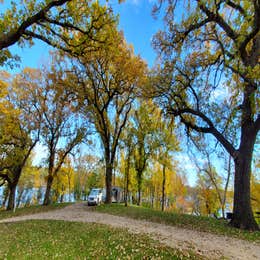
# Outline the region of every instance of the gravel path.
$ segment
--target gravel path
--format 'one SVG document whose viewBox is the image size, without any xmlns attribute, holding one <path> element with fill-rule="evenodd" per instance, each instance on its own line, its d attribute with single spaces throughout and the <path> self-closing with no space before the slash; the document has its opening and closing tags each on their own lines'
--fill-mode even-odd
<svg viewBox="0 0 260 260">
<path fill-rule="evenodd" d="M 162 243 L 174 248 L 185 249 L 191 249 L 201 255 L 208 257 L 211 259 L 221 259 L 223 256 L 228 259 L 234 259 L 239 260 L 244 259 L 249 260 L 260 259 L 260 244 L 245 241 L 224 236 L 215 235 L 208 233 L 191 230 L 140 220 L 136 220 L 124 217 L 115 216 L 98 212 L 91 210 L 83 203 L 77 203 L 58 210 L 35 214 L 11 218 L 0 221 L 0 223 L 36 219 L 46 219 L 72 221 L 85 222 L 92 222 L 106 224 L 115 227 L 126 228 L 129 232 L 136 233 L 146 233 L 152 238 L 161 242 Z"/>
</svg>

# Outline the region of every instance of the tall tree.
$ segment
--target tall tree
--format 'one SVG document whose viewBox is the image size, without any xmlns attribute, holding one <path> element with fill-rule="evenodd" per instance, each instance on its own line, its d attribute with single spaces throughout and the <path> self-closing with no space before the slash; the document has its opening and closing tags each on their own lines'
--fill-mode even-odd
<svg viewBox="0 0 260 260">
<path fill-rule="evenodd" d="M 75 90 L 82 103 L 82 111 L 85 113 L 91 113 L 93 122 L 98 133 L 101 139 L 104 151 L 104 156 L 106 167 L 106 191 L 107 189 L 106 203 L 111 203 L 112 176 L 112 172 L 114 165 L 116 152 L 120 136 L 125 125 L 131 108 L 131 105 L 136 93 L 137 86 L 141 84 L 145 74 L 146 66 L 140 57 L 134 55 L 133 49 L 127 45 L 122 34 L 117 31 L 116 25 L 118 24 L 114 23 L 104 29 L 103 36 L 107 39 L 107 43 L 98 50 L 78 57 L 77 62 L 73 68 L 75 72 L 71 79 L 71 86 L 75 86 Z"/>
<path fill-rule="evenodd" d="M 12 210 L 15 205 L 15 200 L 16 188 L 26 162 L 39 139 L 41 119 L 41 114 L 36 108 L 37 102 L 31 94 L 31 90 L 37 87 L 39 83 L 38 78 L 39 74 L 38 72 L 25 69 L 22 73 L 14 77 L 13 81 L 9 81 L 8 92 L 7 98 L 9 103 L 8 108 L 5 112 L 2 110 L 0 129 L 1 161 L 0 163 L 2 168 L 1 178 L 7 181 L 9 190 L 9 196 L 7 210 Z"/>
<path fill-rule="evenodd" d="M 173 159 L 173 155 L 172 153 L 180 150 L 179 145 L 179 143 L 174 132 L 174 127 L 175 127 L 173 122 L 167 122 L 167 120 L 160 120 L 159 123 L 158 130 L 159 130 L 156 136 L 157 141 L 158 143 L 157 154 L 156 156 L 158 161 L 162 166 L 162 201 L 161 208 L 163 212 L 165 207 L 166 193 L 166 168 L 171 169 L 172 167 Z"/>
<path fill-rule="evenodd" d="M 201 133 L 213 135 L 223 146 L 232 157 L 235 165 L 234 198 L 232 226 L 244 229 L 257 230 L 258 228 L 253 216 L 250 201 L 250 184 L 252 153 L 260 127 L 259 98 L 259 71 L 260 36 L 259 32 L 260 26 L 260 1 L 203 1 L 199 0 L 183 2 L 177 0 L 170 1 L 166 9 L 166 14 L 165 18 L 167 29 L 158 33 L 154 40 L 154 44 L 164 61 L 162 68 L 162 80 L 154 84 L 156 90 L 154 94 L 161 97 L 161 102 L 168 114 L 179 118 L 189 131 L 196 131 Z M 232 142 L 230 135 L 232 128 L 237 130 L 238 136 L 238 145 Z M 176 13 L 181 11 L 181 6 L 185 12 L 182 18 Z"/>
<path fill-rule="evenodd" d="M 135 147 L 133 152 L 134 160 L 134 165 L 136 173 L 138 195 L 137 204 L 141 206 L 141 196 L 143 177 L 144 172 L 147 167 L 149 158 L 151 158 L 151 155 L 155 153 L 155 149 L 159 147 L 160 145 L 158 141 L 155 136 L 158 131 L 160 123 L 160 111 L 155 105 L 152 100 L 140 100 L 139 106 L 133 111 L 133 116 L 130 118 L 133 122 L 133 131 L 132 129 L 134 142 Z"/>
<path fill-rule="evenodd" d="M 197 194 L 199 202 L 199 211 L 201 215 L 205 215 L 209 216 L 213 214 L 216 215 L 220 207 L 221 207 L 217 192 L 211 179 L 209 174 L 204 171 L 203 171 L 198 174 L 197 188 L 198 194 Z"/>
<path fill-rule="evenodd" d="M 214 189 L 217 195 L 217 199 L 221 208 L 222 217 L 225 218 L 225 212 L 227 196 L 229 184 L 229 182 L 231 178 L 231 159 L 230 155 L 228 160 L 226 172 L 223 174 L 226 174 L 226 178 L 222 175 L 218 174 L 216 169 L 213 165 L 213 159 L 211 159 L 211 156 L 210 151 L 208 151 L 205 144 L 200 147 L 199 146 L 199 151 L 202 153 L 204 160 L 202 167 L 199 163 L 194 154 L 193 155 L 193 161 L 195 164 L 197 168 L 200 175 L 205 175 L 209 178 L 208 183 L 211 183 L 211 189 Z"/>
<path fill-rule="evenodd" d="M 151 207 L 154 208 L 163 210 L 168 209 L 177 212 L 185 213 L 189 212 L 188 206 L 185 198 L 187 193 L 186 190 L 187 183 L 186 180 L 185 175 L 181 174 L 181 170 L 178 167 L 178 162 L 173 160 L 168 162 L 165 166 L 158 162 L 155 156 L 155 159 L 150 161 L 147 169 L 144 175 L 144 182 L 145 184 L 143 188 L 144 196 Z M 162 204 L 163 200 L 164 195 L 164 205 Z M 163 178 L 166 181 L 163 184 Z"/>
<path fill-rule="evenodd" d="M 74 198 L 77 200 L 83 199 L 86 200 L 86 198 L 91 189 L 91 188 L 98 187 L 103 187 L 104 185 L 104 181 L 102 177 L 104 176 L 102 170 L 105 167 L 98 157 L 88 154 L 84 155 L 80 155 L 75 158 L 76 170 L 74 178 Z"/>
<path fill-rule="evenodd" d="M 64 86 L 64 73 L 57 70 L 56 64 L 57 60 L 54 57 L 50 67 L 51 68 L 42 74 L 42 84 L 37 87 L 37 94 L 34 98 L 38 101 L 37 109 L 41 112 L 42 120 L 41 141 L 47 148 L 47 156 L 46 161 L 48 165 L 48 172 L 46 188 L 43 205 L 48 205 L 50 202 L 50 193 L 54 177 L 56 177 L 65 160 L 75 147 L 82 142 L 88 133 L 86 129 L 86 121 L 83 122 L 77 111 L 75 102 L 73 98 L 74 97 Z"/>
<path fill-rule="evenodd" d="M 128 121 L 122 136 L 120 140 L 120 146 L 121 150 L 120 155 L 120 159 L 121 171 L 124 172 L 124 201 L 126 208 L 128 205 L 129 195 L 129 191 L 131 179 L 130 172 L 131 172 L 134 147 L 133 133 L 133 129 L 131 123 Z"/>
</svg>

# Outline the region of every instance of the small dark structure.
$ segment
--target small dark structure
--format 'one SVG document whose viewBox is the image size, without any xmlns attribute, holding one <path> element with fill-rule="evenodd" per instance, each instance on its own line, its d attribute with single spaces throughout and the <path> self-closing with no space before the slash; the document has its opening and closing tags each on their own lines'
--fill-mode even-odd
<svg viewBox="0 0 260 260">
<path fill-rule="evenodd" d="M 227 212 L 226 215 L 227 220 L 231 221 L 233 218 L 233 213 L 231 212 Z"/>
<path fill-rule="evenodd" d="M 123 189 L 119 187 L 115 186 L 112 186 L 112 202 L 114 203 L 118 203 L 123 202 Z"/>
</svg>

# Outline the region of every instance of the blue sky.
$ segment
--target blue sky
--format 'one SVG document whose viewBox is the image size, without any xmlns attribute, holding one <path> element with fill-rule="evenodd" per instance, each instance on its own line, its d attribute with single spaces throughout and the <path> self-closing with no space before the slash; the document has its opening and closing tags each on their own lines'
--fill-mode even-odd
<svg viewBox="0 0 260 260">
<path fill-rule="evenodd" d="M 156 55 L 152 48 L 151 43 L 152 38 L 155 33 L 163 26 L 161 19 L 154 19 L 151 14 L 154 3 L 154 1 L 144 0 L 129 0 L 122 4 L 112 4 L 114 11 L 120 15 L 120 20 L 119 29 L 124 31 L 125 37 L 128 43 L 133 44 L 136 54 L 140 54 L 143 59 L 151 66 L 152 66 L 155 59 Z"/>
<path fill-rule="evenodd" d="M 154 19 L 152 16 L 152 8 L 155 2 L 154 0 L 127 0 L 121 4 L 118 3 L 118 0 L 113 0 L 108 2 L 112 7 L 115 13 L 120 15 L 119 22 L 119 29 L 123 31 L 126 39 L 128 43 L 134 46 L 135 53 L 140 55 L 148 64 L 150 67 L 153 65 L 156 55 L 151 45 L 151 41 L 154 34 L 163 26 L 161 19 Z M 15 70 L 11 72 L 17 72 L 21 69 L 27 66 L 30 67 L 38 67 L 48 59 L 48 54 L 50 47 L 46 44 L 37 40 L 36 40 L 34 46 L 30 47 L 26 47 L 22 49 L 15 45 L 10 48 L 12 52 L 18 54 L 21 58 L 20 68 L 15 69 Z M 3 5 L 1 5 L 1 9 L 4 10 L 10 4 L 10 0 L 5 0 Z"/>
</svg>

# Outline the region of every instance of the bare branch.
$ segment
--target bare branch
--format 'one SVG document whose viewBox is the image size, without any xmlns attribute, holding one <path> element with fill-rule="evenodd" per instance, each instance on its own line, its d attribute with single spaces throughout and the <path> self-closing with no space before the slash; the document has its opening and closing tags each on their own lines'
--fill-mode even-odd
<svg viewBox="0 0 260 260">
<path fill-rule="evenodd" d="M 230 142 L 215 128 L 213 123 L 206 115 L 199 111 L 189 108 L 180 109 L 176 110 L 172 108 L 168 109 L 168 113 L 173 115 L 174 116 L 180 116 L 181 120 L 181 122 L 185 124 L 186 126 L 187 127 L 192 129 L 198 132 L 205 133 L 210 133 L 214 135 L 217 140 L 221 143 L 230 154 L 234 157 L 236 156 L 236 150 Z M 207 127 L 202 127 L 192 123 L 183 117 L 184 114 L 190 114 L 200 118 L 204 122 L 209 126 Z"/>
</svg>

